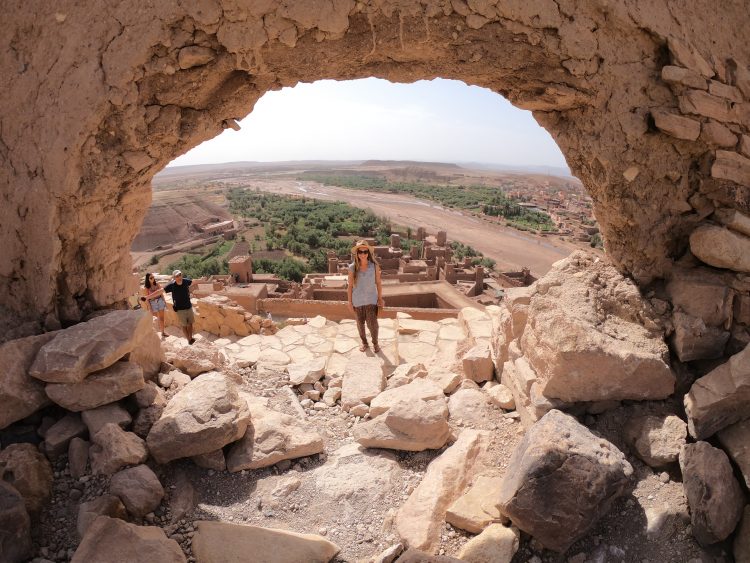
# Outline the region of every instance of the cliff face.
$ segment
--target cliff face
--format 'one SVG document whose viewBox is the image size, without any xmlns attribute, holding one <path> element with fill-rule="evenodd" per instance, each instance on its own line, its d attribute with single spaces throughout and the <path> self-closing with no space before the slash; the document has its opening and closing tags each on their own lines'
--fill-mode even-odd
<svg viewBox="0 0 750 563">
<path fill-rule="evenodd" d="M 15 1 L 8 6 L 2 39 L 0 102 L 0 237 L 4 253 L 0 265 L 0 304 L 34 319 L 77 321 L 90 309 L 116 302 L 128 292 L 130 261 L 128 251 L 151 200 L 150 179 L 172 159 L 220 132 L 226 119 L 243 117 L 266 91 L 322 78 L 349 79 L 372 76 L 405 82 L 440 76 L 490 88 L 527 110 L 554 136 L 572 169 L 591 193 L 610 255 L 619 269 L 643 284 L 670 271 L 672 261 L 685 252 L 689 235 L 717 206 L 748 212 L 750 176 L 750 44 L 741 40 L 750 20 L 745 2 L 675 1 L 661 7 L 646 1 L 606 2 L 601 0 L 512 2 L 444 0 L 425 4 L 415 1 L 312 1 L 188 0 L 177 4 L 90 1 L 39 6 Z"/>
</svg>

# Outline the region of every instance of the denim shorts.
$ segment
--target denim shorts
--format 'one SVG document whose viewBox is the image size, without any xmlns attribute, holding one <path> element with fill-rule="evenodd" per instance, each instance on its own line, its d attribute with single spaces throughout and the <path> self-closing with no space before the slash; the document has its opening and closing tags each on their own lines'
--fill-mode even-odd
<svg viewBox="0 0 750 563">
<path fill-rule="evenodd" d="M 160 296 L 150 301 L 150 305 L 152 312 L 158 312 L 162 311 L 166 309 L 166 303 L 163 297 Z"/>
</svg>

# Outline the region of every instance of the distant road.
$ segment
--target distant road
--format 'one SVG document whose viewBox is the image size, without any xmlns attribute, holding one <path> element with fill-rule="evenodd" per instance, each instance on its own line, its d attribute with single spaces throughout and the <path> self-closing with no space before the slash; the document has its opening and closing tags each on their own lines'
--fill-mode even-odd
<svg viewBox="0 0 750 563">
<path fill-rule="evenodd" d="M 305 182 L 278 179 L 265 181 L 254 180 L 251 187 L 273 193 L 303 195 L 313 198 L 331 201 L 344 201 L 354 206 L 371 210 L 377 215 L 389 218 L 395 224 L 416 228 L 423 225 L 431 235 L 440 230 L 446 230 L 449 239 L 468 244 L 497 262 L 498 269 L 502 271 L 518 271 L 524 266 L 529 267 L 534 275 L 541 276 L 549 270 L 553 263 L 565 257 L 578 247 L 555 238 L 534 236 L 469 215 L 454 209 L 445 208 L 434 202 L 423 201 L 406 195 L 376 193 L 322 185 L 315 182 Z M 229 184 L 234 180 L 246 185 L 248 177 L 222 178 Z"/>
</svg>

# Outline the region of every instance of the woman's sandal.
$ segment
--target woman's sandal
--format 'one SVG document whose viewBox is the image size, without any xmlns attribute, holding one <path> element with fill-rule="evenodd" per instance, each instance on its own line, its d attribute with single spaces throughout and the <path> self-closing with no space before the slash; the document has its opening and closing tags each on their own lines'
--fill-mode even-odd
<svg viewBox="0 0 750 563">
<path fill-rule="evenodd" d="M 359 348 L 360 353 L 361 352 L 364 352 L 370 347 L 366 344 L 361 344 Z"/>
<path fill-rule="evenodd" d="M 374 353 L 378 353 L 382 350 L 381 349 L 378 344 L 373 344 L 373 349 Z"/>
</svg>

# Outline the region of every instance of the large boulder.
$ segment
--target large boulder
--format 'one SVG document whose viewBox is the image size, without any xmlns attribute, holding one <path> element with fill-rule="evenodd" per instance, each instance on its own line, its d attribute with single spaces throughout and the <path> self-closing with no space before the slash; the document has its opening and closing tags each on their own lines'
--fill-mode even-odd
<svg viewBox="0 0 750 563">
<path fill-rule="evenodd" d="M 697 440 L 704 440 L 723 428 L 750 416 L 750 345 L 724 363 L 694 382 L 684 400 L 690 434 Z"/>
<path fill-rule="evenodd" d="M 32 336 L 11 341 L 0 345 L 0 355 L 3 365 L 0 371 L 0 403 L 3 407 L 0 411 L 0 430 L 12 423 L 22 419 L 51 403 L 44 391 L 44 384 L 38 380 L 29 376 L 28 372 L 40 348 L 54 338 L 56 333 L 52 332 L 38 336 Z"/>
<path fill-rule="evenodd" d="M 734 540 L 733 547 L 734 563 L 750 563 L 750 504 L 744 508 L 743 516 Z"/>
<path fill-rule="evenodd" d="M 441 398 L 424 400 L 418 398 L 399 401 L 391 405 L 388 410 L 371 420 L 362 422 L 354 427 L 353 436 L 356 441 L 366 447 L 413 451 L 421 451 L 427 449 L 438 449 L 445 445 L 450 435 L 450 428 L 448 424 L 448 409 L 441 390 Z"/>
<path fill-rule="evenodd" d="M 119 361 L 108 367 L 89 375 L 82 381 L 77 383 L 51 383 L 46 386 L 45 390 L 49 398 L 54 402 L 70 411 L 78 412 L 91 409 L 114 402 L 142 389 L 145 384 L 142 368 L 136 363 L 128 361 Z"/>
<path fill-rule="evenodd" d="M 342 386 L 341 405 L 343 409 L 347 411 L 358 404 L 368 404 L 386 388 L 386 378 L 383 372 L 380 361 L 377 357 L 363 356 L 357 356 L 347 362 L 344 373 Z"/>
<path fill-rule="evenodd" d="M 0 452 L 0 480 L 10 482 L 23 498 L 27 511 L 31 514 L 37 513 L 51 496 L 53 473 L 50 463 L 38 450 L 34 445 L 27 443 L 23 444 L 11 444 Z"/>
<path fill-rule="evenodd" d="M 672 323 L 674 330 L 671 340 L 672 348 L 680 361 L 685 362 L 703 359 L 714 359 L 723 356 L 726 345 L 730 337 L 730 332 L 721 327 L 709 326 L 703 319 L 678 311 L 673 312 Z"/>
<path fill-rule="evenodd" d="M 739 469 L 747 486 L 750 490 L 750 418 L 749 418 L 725 428 L 718 432 L 717 436 L 723 448 Z"/>
<path fill-rule="evenodd" d="M 703 225 L 694 230 L 690 236 L 690 250 L 698 258 L 705 263 L 718 268 L 724 268 L 739 272 L 750 273 L 750 237 L 720 226 L 710 225 Z"/>
<path fill-rule="evenodd" d="M 561 399 L 566 402 L 632 399 L 664 399 L 674 392 L 675 378 L 668 364 L 668 350 L 664 340 L 664 332 L 650 303 L 640 295 L 637 286 L 604 260 L 582 252 L 576 252 L 567 258 L 556 263 L 547 275 L 535 283 L 535 291 L 530 298 L 528 317 L 520 343 L 522 351 L 539 379 L 541 393 L 546 397 Z"/>
<path fill-rule="evenodd" d="M 489 395 L 479 388 L 466 388 L 459 390 L 452 394 L 448 400 L 448 406 L 451 422 L 457 424 L 479 428 L 484 427 L 492 423 L 494 419 L 499 416 L 498 411 L 492 406 Z"/>
<path fill-rule="evenodd" d="M 77 383 L 83 381 L 88 374 L 108 367 L 142 345 L 151 345 L 154 334 L 151 315 L 144 311 L 121 310 L 109 313 L 57 332 L 54 338 L 40 349 L 29 371 L 30 376 L 51 383 Z"/>
<path fill-rule="evenodd" d="M 685 492 L 690 509 L 693 535 L 704 546 L 724 540 L 733 532 L 741 516 L 745 503 L 743 493 L 735 477 L 729 460 L 723 451 L 705 442 L 698 442 L 684 446 L 679 459 Z"/>
<path fill-rule="evenodd" d="M 24 500 L 20 493 L 10 484 L 0 478 L 0 561 L 11 563 L 19 563 L 28 560 L 32 553 L 31 530 L 31 523 L 29 515 L 26 509 Z"/>
<path fill-rule="evenodd" d="M 489 342 L 481 342 L 466 352 L 462 358 L 462 364 L 465 377 L 476 382 L 491 381 L 494 376 L 494 365 L 491 356 Z"/>
<path fill-rule="evenodd" d="M 172 397 L 165 408 L 160 418 L 151 428 L 147 437 L 148 448 L 157 463 L 166 463 L 175 459 L 211 452 L 239 439 L 244 435 L 250 419 L 250 412 L 246 401 L 239 393 L 235 384 L 222 373 L 212 372 L 200 376 L 193 380 Z"/>
<path fill-rule="evenodd" d="M 243 437 L 232 445 L 226 458 L 226 464 L 229 471 L 236 472 L 245 469 L 255 469 L 273 465 L 283 460 L 303 457 L 324 452 L 324 443 L 318 433 L 303 426 L 294 417 L 268 409 L 256 401 L 247 401 L 251 414 L 251 420 Z"/>
<path fill-rule="evenodd" d="M 572 417 L 557 410 L 551 410 L 528 430 L 514 452 L 508 464 L 497 501 L 500 511 L 512 520 L 514 525 L 536 538 L 543 546 L 554 551 L 563 552 L 574 542 L 584 536 L 609 509 L 615 499 L 622 495 L 629 486 L 633 470 L 623 454 L 611 443 L 594 435 Z"/>
<path fill-rule="evenodd" d="M 193 553 L 197 563 L 240 563 L 248 561 L 248 555 L 252 553 L 252 560 L 267 563 L 326 563 L 333 559 L 340 550 L 338 546 L 320 536 L 313 534 L 302 534 L 284 530 L 211 521 L 199 521 L 196 525 L 196 529 L 192 544 Z"/>
<path fill-rule="evenodd" d="M 502 477 L 490 475 L 482 475 L 477 478 L 468 491 L 456 500 L 446 511 L 446 521 L 453 526 L 475 534 L 481 533 L 488 525 L 501 520 L 501 514 L 495 503 L 495 499 L 498 495 L 502 484 Z"/>
<path fill-rule="evenodd" d="M 645 415 L 632 417 L 625 426 L 625 436 L 639 458 L 652 467 L 660 467 L 677 461 L 682 447 L 686 444 L 687 424 L 675 415 L 659 416 Z"/>
<path fill-rule="evenodd" d="M 158 478 L 152 470 L 146 465 L 139 465 L 118 472 L 111 478 L 109 488 L 110 493 L 120 498 L 129 513 L 137 517 L 142 517 L 156 509 L 165 495 L 164 490 Z"/>
<path fill-rule="evenodd" d="M 148 457 L 148 452 L 144 440 L 131 432 L 126 432 L 115 423 L 107 423 L 92 437 L 93 445 L 89 452 L 91 467 L 94 474 L 111 475 L 123 467 L 143 463 Z"/>
<path fill-rule="evenodd" d="M 71 561 L 73 563 L 88 563 L 97 562 L 118 563 L 148 562 L 171 563 L 186 563 L 186 558 L 178 543 L 172 539 L 168 539 L 163 530 L 154 526 L 138 526 L 119 519 L 106 516 L 99 516 L 88 528 Z"/>
<path fill-rule="evenodd" d="M 471 479 L 479 457 L 488 447 L 486 434 L 473 430 L 463 430 L 453 445 L 431 462 L 421 482 L 397 512 L 395 524 L 397 534 L 408 547 L 434 553 L 438 547 L 441 530 L 444 524 L 446 510 L 456 499 Z"/>
</svg>

